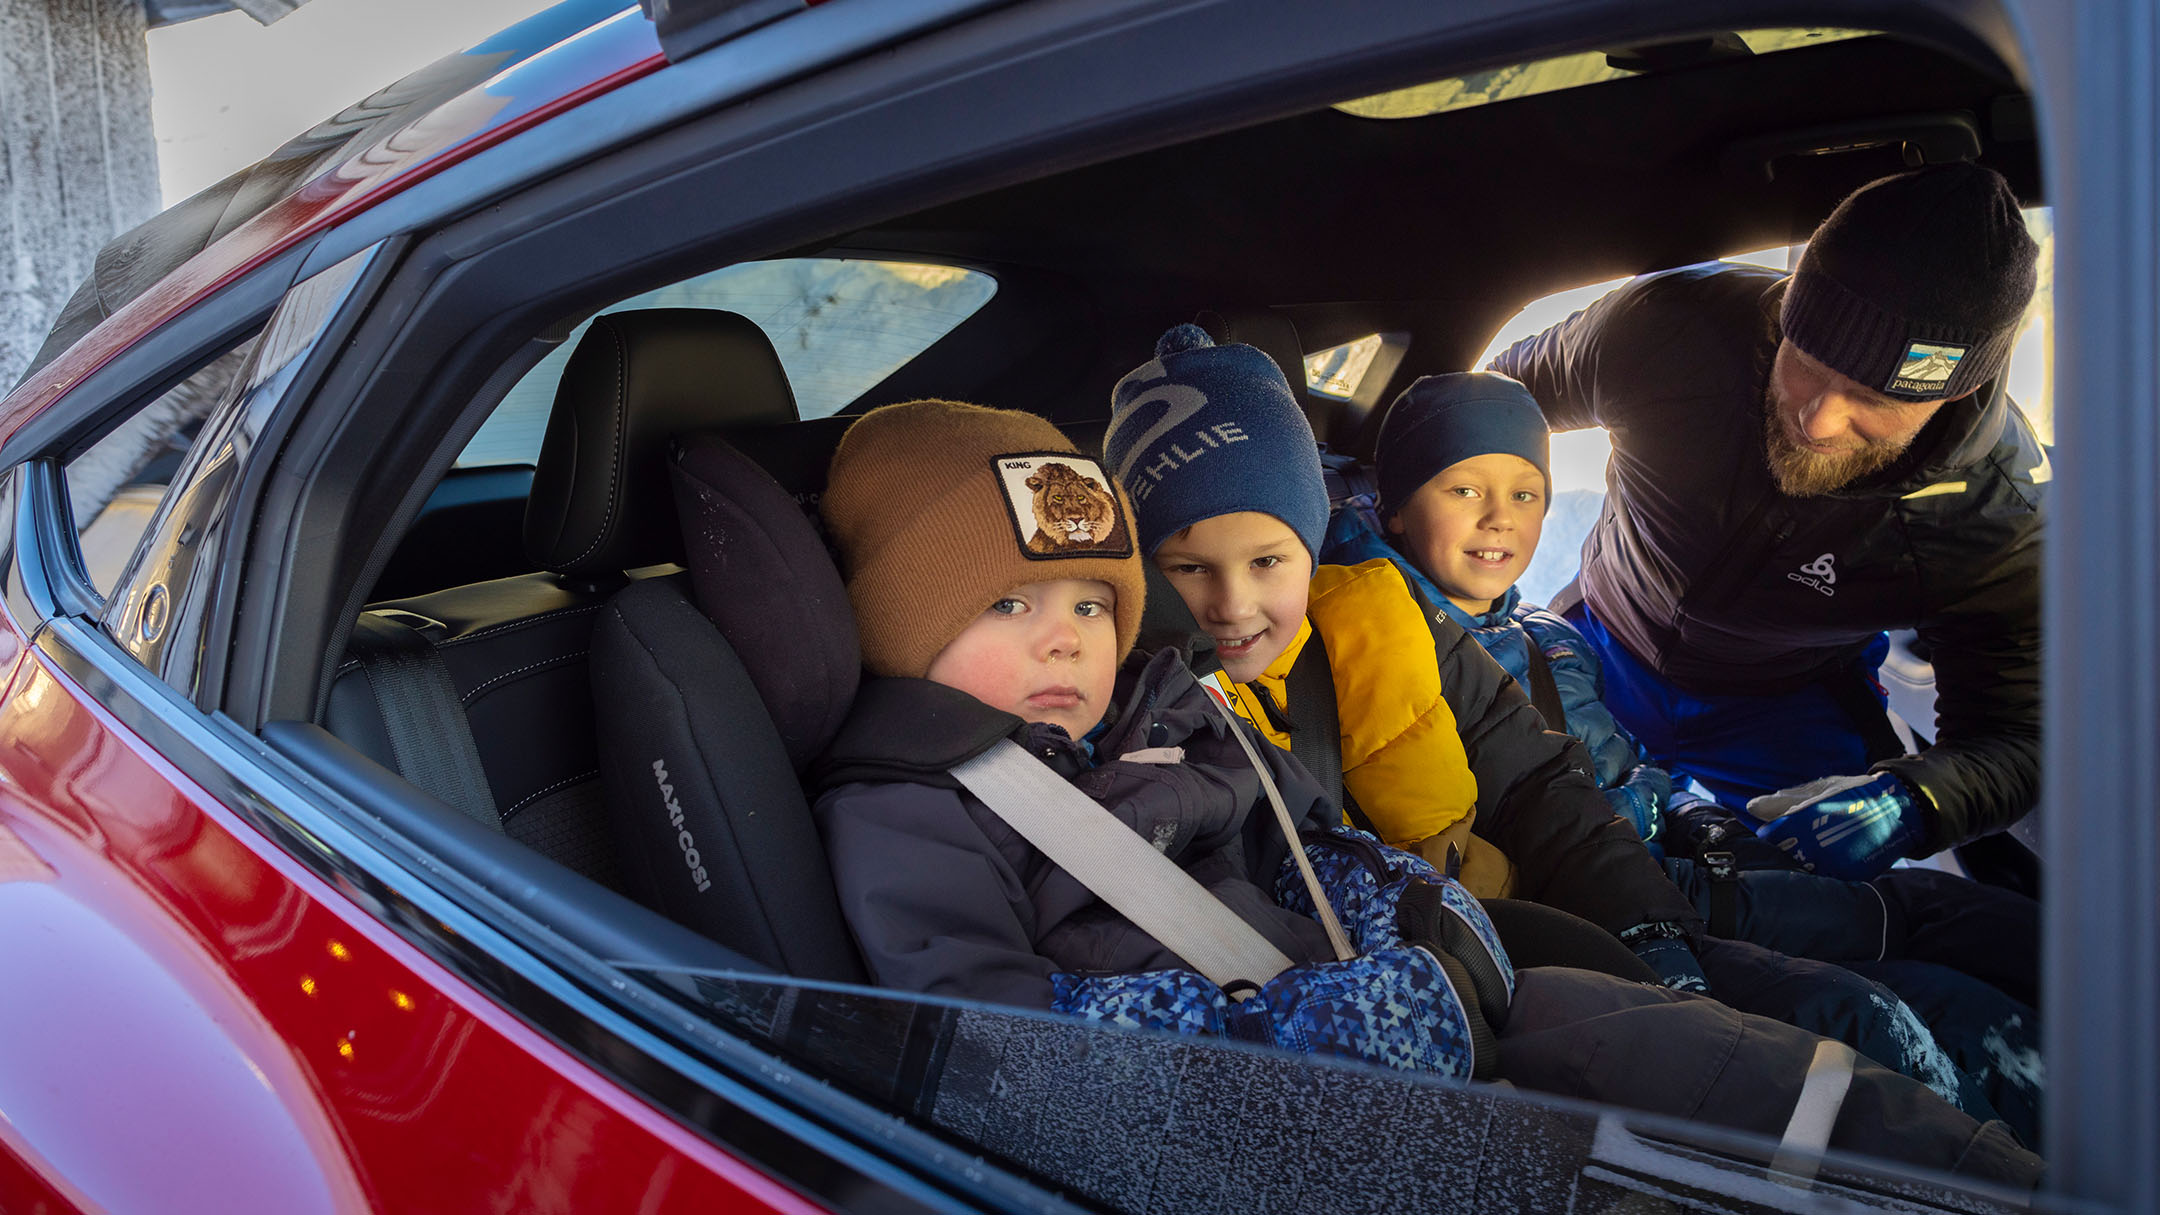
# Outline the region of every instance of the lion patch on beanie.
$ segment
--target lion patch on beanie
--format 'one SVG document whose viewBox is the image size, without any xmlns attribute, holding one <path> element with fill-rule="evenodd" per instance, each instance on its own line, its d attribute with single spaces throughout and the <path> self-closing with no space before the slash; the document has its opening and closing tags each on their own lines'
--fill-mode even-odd
<svg viewBox="0 0 2160 1215">
<path fill-rule="evenodd" d="M 1061 451 L 999 455 L 992 460 L 1005 491 L 1006 501 L 1022 551 L 1031 561 L 1073 557 L 1125 557 L 1132 553 L 1131 532 L 1099 464 Z"/>
</svg>

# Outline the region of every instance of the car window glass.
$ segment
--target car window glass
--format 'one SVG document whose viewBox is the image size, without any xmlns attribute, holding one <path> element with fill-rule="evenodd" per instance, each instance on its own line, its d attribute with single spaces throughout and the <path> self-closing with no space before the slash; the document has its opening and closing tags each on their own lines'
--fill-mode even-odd
<svg viewBox="0 0 2160 1215">
<path fill-rule="evenodd" d="M 257 339 L 251 336 L 140 409 L 67 464 L 65 472 L 72 513 L 86 570 L 100 597 L 111 594 L 209 411 L 229 394 Z"/>
<path fill-rule="evenodd" d="M 1342 400 L 1351 400 L 1384 343 L 1386 335 L 1375 333 L 1305 356 L 1305 373 L 1309 391 Z"/>
<path fill-rule="evenodd" d="M 1784 1210 L 1807 1188 L 1873 1208 L 1887 1191 L 1920 1209 L 1969 1209 L 1947 1185 L 1906 1174 L 1887 1182 L 1850 1155 L 1808 1162 L 1809 1178 L 1768 1174 L 1781 1146 L 1771 1138 L 1612 1107 L 1594 1108 L 1503 1085 L 1473 1085 L 1316 1054 L 1290 1055 L 1230 1038 L 1116 1027 L 1009 1007 L 753 973 L 628 966 L 624 970 L 720 1028 L 915 1127 L 962 1140 L 1032 1176 L 1112 1210 L 1322 1209 L 1346 1187 L 1378 1187 L 1394 1210 L 1691 1209 Z M 1474 1167 L 1474 1161 L 1508 1151 L 1506 1167 Z"/>
<path fill-rule="evenodd" d="M 171 435 L 192 426 L 198 432 L 177 456 L 165 491 L 149 509 L 118 576 L 106 594 L 101 626 L 125 651 L 177 688 L 192 692 L 208 647 L 204 636 L 227 543 L 239 526 L 238 497 L 263 433 L 288 402 L 310 355 L 348 300 L 380 245 L 363 250 L 291 287 L 259 334 L 200 372 L 202 401 L 175 402 L 168 421 L 150 432 Z"/>
<path fill-rule="evenodd" d="M 620 301 L 603 312 L 645 308 L 683 307 L 728 310 L 747 316 L 772 339 L 804 420 L 832 415 L 925 350 L 982 307 L 997 290 L 989 274 L 945 265 L 837 258 L 789 258 L 739 264 Z M 589 321 L 579 325 L 559 347 L 518 381 L 456 460 L 459 468 L 532 463 L 536 460 L 561 373 Z"/>
<path fill-rule="evenodd" d="M 1612 448 L 1605 430 L 1596 427 L 1554 434 L 1551 453 L 1552 501 L 1537 554 L 1519 582 L 1527 602 L 1547 603 L 1577 574 L 1581 543 L 1598 518 L 1605 490 L 1605 467 Z M 2036 290 L 2024 318 L 2006 373 L 2010 392 L 2044 444 L 2053 443 L 2052 340 L 2054 229 L 2050 207 L 2026 208 L 2026 226 L 2039 246 Z M 1500 328 L 1472 366 L 1481 368 L 1514 343 L 1539 333 L 1587 307 L 1628 280 L 1617 278 L 1562 291 L 1531 302 Z M 1796 267 L 1804 243 L 1728 255 L 1724 260 L 1785 270 Z"/>
</svg>

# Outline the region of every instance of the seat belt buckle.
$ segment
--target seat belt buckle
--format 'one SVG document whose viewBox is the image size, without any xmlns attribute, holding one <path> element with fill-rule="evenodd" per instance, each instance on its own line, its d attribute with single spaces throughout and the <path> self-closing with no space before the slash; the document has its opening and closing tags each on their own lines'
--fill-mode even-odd
<svg viewBox="0 0 2160 1215">
<path fill-rule="evenodd" d="M 1740 872 L 1735 854 L 1727 849 L 1701 852 L 1698 857 L 1707 870 L 1711 882 L 1709 905 L 1706 926 L 1711 936 L 1727 939 L 1738 937 L 1738 901 Z"/>
</svg>

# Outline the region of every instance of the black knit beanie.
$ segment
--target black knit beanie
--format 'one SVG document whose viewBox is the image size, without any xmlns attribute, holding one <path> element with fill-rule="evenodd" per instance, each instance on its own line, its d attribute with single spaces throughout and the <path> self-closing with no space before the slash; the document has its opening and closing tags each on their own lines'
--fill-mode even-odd
<svg viewBox="0 0 2160 1215">
<path fill-rule="evenodd" d="M 2006 361 L 2036 281 L 2037 247 L 2026 231 L 2017 201 L 1999 174 L 1975 165 L 1960 162 L 1882 178 L 1856 190 L 1821 224 L 1808 244 L 1782 303 L 1782 332 L 1797 348 L 1865 387 L 1904 399 L 1927 400 L 1959 397 L 1997 376 Z"/>
</svg>

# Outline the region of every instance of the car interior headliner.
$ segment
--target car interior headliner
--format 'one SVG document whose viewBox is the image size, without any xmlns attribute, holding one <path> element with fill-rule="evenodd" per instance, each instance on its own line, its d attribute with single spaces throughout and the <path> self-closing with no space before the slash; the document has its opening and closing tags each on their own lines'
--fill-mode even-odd
<svg viewBox="0 0 2160 1215">
<path fill-rule="evenodd" d="M 1205 308 L 1274 307 L 1294 319 L 1307 353 L 1375 331 L 1401 330 L 1417 337 L 1395 379 L 1464 366 L 1517 307 L 1545 294 L 1595 281 L 1798 241 L 1854 186 L 1902 167 L 1899 131 L 1921 138 L 1947 114 L 1971 123 L 1985 163 L 2004 173 L 2023 199 L 2038 201 L 2038 160 L 2029 100 L 2007 75 L 1898 38 L 1874 36 L 1763 55 L 1671 54 L 1678 63 L 1645 74 L 1418 118 L 1374 119 L 1323 109 L 1020 183 L 852 232 L 833 246 L 983 266 L 1000 276 L 1003 307 L 1051 307 L 1061 287 L 1082 297 L 1068 339 L 1099 325 L 1107 357 L 1083 376 L 1105 386 L 1166 326 Z M 934 353 L 858 404 L 859 409 L 955 379 Z M 1874 123 L 1873 146 L 1827 153 L 1825 128 Z"/>
</svg>

